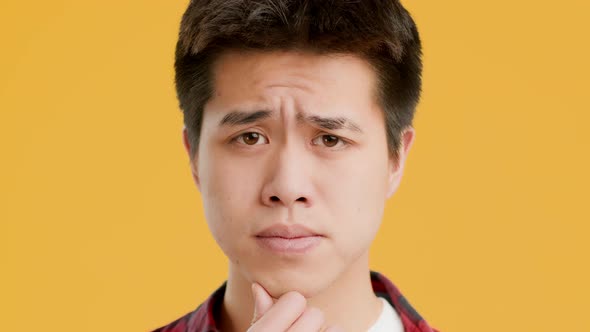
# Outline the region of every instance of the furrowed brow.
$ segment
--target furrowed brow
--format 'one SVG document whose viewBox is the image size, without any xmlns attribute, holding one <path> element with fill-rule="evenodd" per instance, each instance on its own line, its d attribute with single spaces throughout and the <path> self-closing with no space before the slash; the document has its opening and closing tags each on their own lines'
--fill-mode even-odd
<svg viewBox="0 0 590 332">
<path fill-rule="evenodd" d="M 328 130 L 348 129 L 354 131 L 362 133 L 362 131 L 358 125 L 349 119 L 344 117 L 323 117 L 315 115 L 310 115 L 298 114 L 297 118 L 300 121 L 309 122 L 313 124 L 318 127 Z"/>
<path fill-rule="evenodd" d="M 250 124 L 263 119 L 271 117 L 272 111 L 266 110 L 258 110 L 260 111 L 249 112 L 239 111 L 235 111 L 231 112 L 224 116 L 222 120 L 220 121 L 219 126 L 234 126 Z"/>
</svg>

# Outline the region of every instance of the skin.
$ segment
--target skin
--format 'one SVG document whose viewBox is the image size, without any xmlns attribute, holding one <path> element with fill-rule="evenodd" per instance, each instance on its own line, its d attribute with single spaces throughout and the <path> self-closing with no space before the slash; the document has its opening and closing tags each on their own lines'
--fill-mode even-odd
<svg viewBox="0 0 590 332">
<path fill-rule="evenodd" d="M 381 223 L 385 202 L 397 189 L 402 176 L 404 163 L 415 136 L 414 128 L 403 130 L 398 160 L 393 159 L 388 149 L 383 113 L 375 99 L 375 73 L 367 62 L 356 56 L 344 54 L 320 55 L 290 51 L 264 52 L 248 52 L 228 51 L 219 58 L 213 69 L 214 94 L 205 106 L 200 143 L 191 164 L 193 178 L 202 195 L 205 216 L 213 236 L 229 260 L 229 272 L 221 319 L 222 331 L 322 331 L 335 324 L 347 332 L 365 330 L 374 323 L 381 311 L 381 304 L 372 291 L 369 274 L 368 251 Z M 278 254 L 259 246 L 255 234 L 275 223 L 303 225 L 324 236 L 318 246 L 304 254 Z M 260 110 L 270 111 L 268 116 L 241 125 L 219 124 L 232 112 L 254 112 Z M 318 118 L 346 119 L 346 125 L 326 127 Z M 185 130 L 184 139 L 187 152 L 191 150 Z"/>
</svg>

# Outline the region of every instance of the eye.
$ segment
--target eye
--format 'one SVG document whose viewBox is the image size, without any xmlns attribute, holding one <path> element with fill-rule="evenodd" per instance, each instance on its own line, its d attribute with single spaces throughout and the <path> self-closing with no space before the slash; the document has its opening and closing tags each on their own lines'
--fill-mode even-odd
<svg viewBox="0 0 590 332">
<path fill-rule="evenodd" d="M 337 136 L 333 135 L 324 134 L 319 136 L 315 138 L 312 142 L 315 145 L 323 145 L 327 147 L 332 148 L 338 146 L 344 146 L 348 144 L 348 143 L 344 141 L 344 140 Z"/>
<path fill-rule="evenodd" d="M 233 139 L 242 144 L 248 145 L 267 144 L 268 144 L 268 139 L 262 135 L 256 132 L 249 132 L 238 135 L 236 138 Z"/>
</svg>

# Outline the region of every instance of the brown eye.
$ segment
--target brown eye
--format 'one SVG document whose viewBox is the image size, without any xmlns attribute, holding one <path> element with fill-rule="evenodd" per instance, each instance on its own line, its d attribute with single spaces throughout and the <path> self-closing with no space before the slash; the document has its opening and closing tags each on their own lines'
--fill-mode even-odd
<svg viewBox="0 0 590 332">
<path fill-rule="evenodd" d="M 339 138 L 335 136 L 331 135 L 323 135 L 322 138 L 322 140 L 325 146 L 330 147 L 334 147 L 339 142 Z"/>
<path fill-rule="evenodd" d="M 260 137 L 261 136 L 257 133 L 251 132 L 252 133 L 247 133 L 243 135 L 243 139 L 245 143 L 249 145 L 253 145 L 257 143 Z"/>
<path fill-rule="evenodd" d="M 331 151 L 341 150 L 345 148 L 351 144 L 338 136 L 328 134 L 324 134 L 315 137 L 312 141 L 313 145 L 322 147 L 327 148 Z"/>
<path fill-rule="evenodd" d="M 268 144 L 268 141 L 263 135 L 256 132 L 248 132 L 240 135 L 235 138 L 240 144 L 252 145 L 267 144 Z"/>
</svg>

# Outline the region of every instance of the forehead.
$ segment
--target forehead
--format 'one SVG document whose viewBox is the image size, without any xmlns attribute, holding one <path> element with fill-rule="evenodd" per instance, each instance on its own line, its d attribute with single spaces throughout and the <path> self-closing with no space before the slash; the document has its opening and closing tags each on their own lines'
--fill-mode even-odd
<svg viewBox="0 0 590 332">
<path fill-rule="evenodd" d="M 266 102 L 269 97 L 283 93 L 288 95 L 308 107 L 326 107 L 328 103 L 331 108 L 340 107 L 353 108 L 366 108 L 374 102 L 375 72 L 367 61 L 355 55 L 347 54 L 335 54 L 321 55 L 303 52 L 289 51 L 256 52 L 250 51 L 237 51 L 233 50 L 225 52 L 218 58 L 213 67 L 213 78 L 214 94 L 210 102 L 218 107 L 229 107 L 242 106 L 246 103 L 258 104 Z"/>
</svg>

